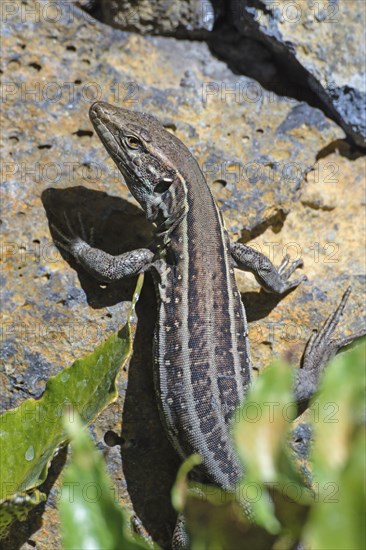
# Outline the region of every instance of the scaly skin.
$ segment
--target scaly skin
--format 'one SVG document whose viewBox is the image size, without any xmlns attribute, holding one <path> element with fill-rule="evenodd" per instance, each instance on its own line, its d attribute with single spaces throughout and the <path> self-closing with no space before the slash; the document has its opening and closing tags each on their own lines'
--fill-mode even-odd
<svg viewBox="0 0 366 550">
<path fill-rule="evenodd" d="M 277 270 L 266 257 L 247 246 L 239 243 L 230 243 L 221 215 L 197 162 L 182 142 L 164 129 L 156 119 L 148 115 L 120 108 L 98 101 L 90 108 L 90 118 L 101 140 L 123 175 L 131 192 L 144 210 L 148 219 L 156 224 L 156 241 L 158 253 L 154 255 L 149 249 L 139 249 L 115 257 L 92 247 L 69 226 L 70 236 L 56 230 L 61 238 L 60 243 L 96 278 L 103 281 L 111 281 L 149 270 L 153 272 L 158 302 L 158 316 L 154 337 L 155 386 L 160 415 L 170 441 L 182 458 L 197 452 L 202 456 L 201 472 L 208 481 L 226 490 L 234 490 L 243 472 L 230 439 L 229 424 L 233 412 L 245 396 L 251 381 L 251 370 L 246 315 L 234 277 L 234 267 L 252 272 L 265 291 L 283 294 L 299 285 L 306 277 L 288 281 L 294 270 L 303 264 L 300 260 L 287 269 L 288 257 Z M 303 357 L 303 369 L 298 370 L 295 382 L 295 393 L 299 400 L 308 400 L 316 388 L 320 374 L 327 360 L 341 348 L 363 332 L 335 342 L 331 337 L 345 306 L 349 293 L 348 289 L 335 313 L 330 317 L 318 335 L 310 340 Z M 175 547 L 187 547 L 188 539 L 180 517 L 174 539 Z"/>
</svg>

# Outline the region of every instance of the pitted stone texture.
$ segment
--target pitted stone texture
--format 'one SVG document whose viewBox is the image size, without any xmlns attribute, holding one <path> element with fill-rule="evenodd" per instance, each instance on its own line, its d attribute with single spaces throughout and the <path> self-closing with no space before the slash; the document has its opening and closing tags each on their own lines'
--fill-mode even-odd
<svg viewBox="0 0 366 550">
<path fill-rule="evenodd" d="M 122 30 L 136 32 L 140 34 L 172 35 L 179 37 L 201 38 L 211 31 L 218 16 L 223 10 L 223 0 L 216 1 L 202 0 L 170 0 L 166 1 L 156 0 L 139 0 L 135 1 L 115 0 L 100 0 L 101 18 L 106 23 Z"/>
<path fill-rule="evenodd" d="M 366 82 L 365 59 L 366 54 L 364 32 L 366 5 L 361 0 L 333 1 L 316 2 L 312 0 L 238 0 L 232 0 L 230 13 L 232 21 L 241 34 L 255 38 L 265 43 L 273 52 L 293 73 L 293 79 L 300 85 L 308 85 L 320 99 L 325 108 L 340 124 L 357 145 L 366 147 Z"/>
<path fill-rule="evenodd" d="M 364 177 L 362 161 L 343 154 L 337 160 L 342 176 L 332 189 L 324 180 L 307 189 L 318 158 L 326 163 L 330 145 L 344 138 L 343 130 L 309 105 L 265 91 L 256 81 L 233 74 L 227 66 L 213 57 L 206 44 L 158 37 L 144 37 L 126 33 L 102 25 L 68 3 L 52 3 L 46 12 L 39 1 L 12 2 L 13 12 L 3 20 L 2 97 L 2 258 L 3 370 L 0 377 L 2 406 L 6 409 L 42 392 L 47 378 L 95 348 L 126 321 L 134 284 L 133 280 L 102 288 L 55 247 L 50 236 L 49 220 L 62 225 L 64 210 L 77 225 L 79 212 L 89 235 L 93 225 L 95 245 L 115 254 L 150 244 L 153 230 L 139 210 L 94 132 L 88 117 L 88 107 L 97 99 L 152 113 L 190 148 L 204 171 L 234 238 L 279 239 L 285 243 L 295 240 L 302 244 L 334 242 L 347 245 L 338 263 L 311 262 L 305 257 L 305 271 L 312 279 L 277 305 L 266 300 L 246 275 L 237 274 L 255 332 L 252 341 L 253 364 L 264 367 L 274 355 L 288 349 L 287 331 L 273 333 L 268 323 L 261 333 L 256 328 L 273 309 L 271 319 L 280 330 L 303 327 L 308 333 L 323 320 L 336 303 L 345 287 L 353 280 L 354 292 L 340 330 L 348 331 L 362 323 L 363 242 L 355 236 L 363 206 L 358 198 Z M 155 316 L 153 288 L 147 284 L 137 309 L 138 321 L 133 358 L 118 380 L 120 400 L 98 418 L 93 427 L 94 436 L 109 462 L 118 500 L 137 513 L 158 543 L 167 546 L 175 520 L 170 503 L 170 490 L 178 463 L 163 433 L 154 402 L 151 347 Z M 32 540 L 38 548 L 60 548 L 55 504 L 58 491 L 53 499 L 48 501 L 40 521 L 15 526 L 16 541 Z M 102 437 L 108 431 L 115 431 L 120 438 L 121 453 L 111 452 Z M 299 356 L 307 334 L 292 347 L 295 358 Z M 324 164 L 319 171 L 329 178 L 333 170 Z M 314 209 L 313 203 L 330 207 Z"/>
</svg>

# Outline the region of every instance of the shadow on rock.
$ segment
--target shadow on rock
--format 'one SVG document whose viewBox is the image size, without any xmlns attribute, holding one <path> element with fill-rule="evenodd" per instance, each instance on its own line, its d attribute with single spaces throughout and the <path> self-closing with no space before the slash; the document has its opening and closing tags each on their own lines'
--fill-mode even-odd
<svg viewBox="0 0 366 550">
<path fill-rule="evenodd" d="M 133 249 L 148 246 L 153 239 L 153 226 L 146 219 L 143 212 L 135 206 L 123 199 L 107 195 L 106 193 L 92 190 L 80 186 L 66 189 L 48 189 L 42 193 L 42 200 L 49 222 L 51 235 L 56 244 L 62 240 L 55 227 L 65 235 L 70 237 L 70 233 L 65 216 L 76 233 L 81 236 L 85 235 L 85 240 L 94 246 L 114 255 L 118 255 Z M 107 307 L 131 299 L 136 283 L 136 277 L 128 278 L 105 285 L 97 281 L 80 266 L 71 255 L 58 245 L 60 251 L 63 257 L 78 274 L 81 286 L 86 294 L 89 305 L 96 309 Z"/>
<path fill-rule="evenodd" d="M 136 310 L 138 320 L 134 343 L 134 349 L 128 369 L 128 383 L 123 406 L 123 427 L 120 440 L 123 471 L 134 510 L 151 536 L 163 547 L 169 547 L 176 516 L 172 507 L 170 493 L 180 461 L 167 439 L 160 420 L 156 404 L 153 380 L 153 335 L 156 316 L 156 299 L 151 275 L 146 274 L 144 285 Z M 121 198 L 109 196 L 105 193 L 80 187 L 65 189 L 48 189 L 43 193 L 42 198 L 54 240 L 60 240 L 56 227 L 65 235 L 69 234 L 65 213 L 73 230 L 81 235 L 83 225 L 87 241 L 94 246 L 115 255 L 140 247 L 148 247 L 153 250 L 153 227 L 146 219 L 142 211 Z M 75 260 L 71 255 L 59 247 L 62 255 L 77 272 L 82 287 L 86 294 L 89 305 L 94 308 L 102 308 L 131 299 L 136 283 L 136 277 L 101 286 Z"/>
</svg>

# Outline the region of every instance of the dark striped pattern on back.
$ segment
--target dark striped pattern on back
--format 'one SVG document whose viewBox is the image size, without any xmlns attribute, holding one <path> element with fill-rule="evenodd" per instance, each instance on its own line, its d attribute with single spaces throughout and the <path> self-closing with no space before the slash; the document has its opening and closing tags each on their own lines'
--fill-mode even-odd
<svg viewBox="0 0 366 550">
<path fill-rule="evenodd" d="M 210 481 L 228 489 L 238 481 L 239 471 L 228 433 L 228 422 L 234 410 L 242 400 L 250 382 L 249 351 L 246 337 L 247 323 L 231 265 L 227 236 L 218 210 L 205 180 L 201 174 L 200 180 L 191 183 L 181 176 L 179 186 L 184 192 L 183 200 L 186 206 L 186 215 L 170 236 L 168 258 L 173 259 L 158 286 L 160 306 L 155 349 L 156 371 L 160 375 L 156 381 L 163 421 L 167 424 L 168 435 L 183 457 L 197 451 L 203 458 L 202 470 Z"/>
<path fill-rule="evenodd" d="M 246 335 L 247 325 L 243 308 L 230 263 L 229 241 L 220 214 L 197 162 L 182 142 L 163 128 L 156 119 L 143 113 L 133 112 L 98 101 L 90 110 L 91 118 L 100 138 L 122 173 L 130 190 L 145 211 L 147 217 L 158 225 L 157 238 L 160 242 L 161 258 L 152 264 L 159 301 L 159 309 L 154 348 L 155 362 L 155 384 L 162 421 L 175 449 L 184 457 L 194 452 L 200 453 L 203 460 L 202 469 L 210 481 L 224 488 L 232 488 L 238 480 L 240 470 L 230 439 L 228 427 L 230 417 L 243 398 L 250 381 L 249 353 Z"/>
</svg>

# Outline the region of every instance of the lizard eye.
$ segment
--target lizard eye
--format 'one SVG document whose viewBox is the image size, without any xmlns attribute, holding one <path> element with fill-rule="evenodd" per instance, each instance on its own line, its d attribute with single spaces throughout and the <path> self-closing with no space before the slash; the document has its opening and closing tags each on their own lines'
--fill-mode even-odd
<svg viewBox="0 0 366 550">
<path fill-rule="evenodd" d="M 127 141 L 127 145 L 132 149 L 139 149 L 141 146 L 142 148 L 142 142 L 137 138 L 133 136 L 127 136 L 126 141 Z"/>
</svg>

